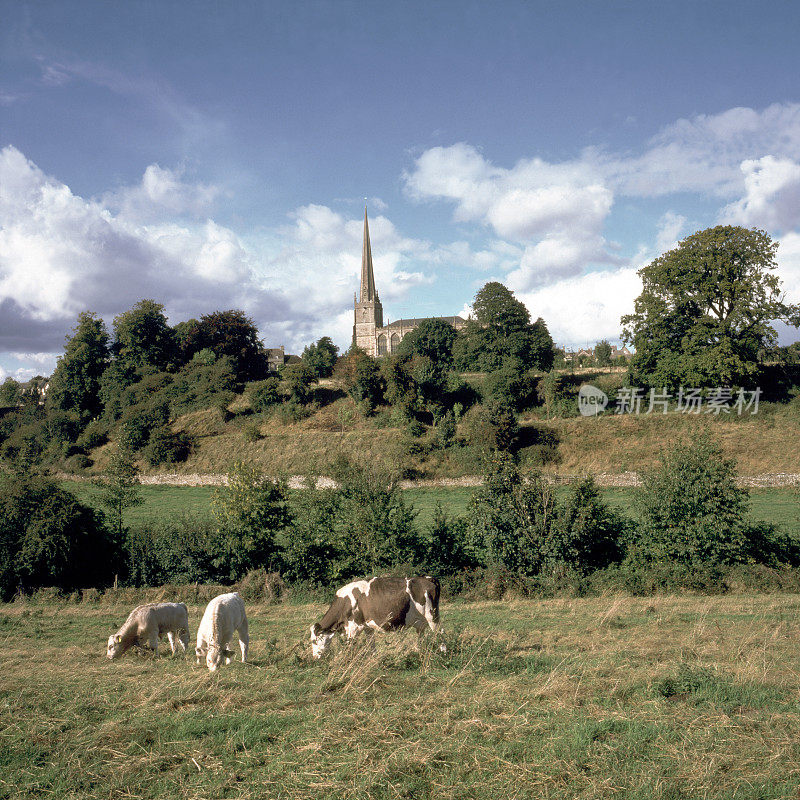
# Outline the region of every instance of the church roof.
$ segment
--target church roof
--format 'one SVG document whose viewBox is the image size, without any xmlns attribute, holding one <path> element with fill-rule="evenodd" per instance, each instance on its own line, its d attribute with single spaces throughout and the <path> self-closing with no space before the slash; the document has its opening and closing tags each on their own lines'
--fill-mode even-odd
<svg viewBox="0 0 800 800">
<path fill-rule="evenodd" d="M 437 317 L 415 318 L 395 320 L 389 323 L 386 327 L 391 329 L 398 328 L 409 328 L 418 326 L 422 323 L 429 320 L 441 320 L 453 325 L 460 323 L 466 324 L 467 320 L 459 316 L 441 316 Z"/>
</svg>

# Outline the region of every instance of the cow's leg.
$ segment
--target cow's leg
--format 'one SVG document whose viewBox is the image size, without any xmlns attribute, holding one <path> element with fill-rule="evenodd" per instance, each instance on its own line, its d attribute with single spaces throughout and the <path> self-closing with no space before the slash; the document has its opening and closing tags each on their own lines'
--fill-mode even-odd
<svg viewBox="0 0 800 800">
<path fill-rule="evenodd" d="M 167 637 L 171 650 L 173 657 L 176 652 L 176 637 L 174 631 L 167 631 Z"/>
<path fill-rule="evenodd" d="M 184 655 L 187 652 L 190 640 L 189 633 L 188 629 L 181 629 L 179 636 L 179 641 L 183 650 Z"/>
<path fill-rule="evenodd" d="M 238 636 L 242 659 L 242 663 L 246 663 L 247 659 L 249 644 L 249 629 L 247 620 L 244 620 L 238 630 Z"/>
<path fill-rule="evenodd" d="M 150 634 L 148 639 L 145 645 L 152 651 L 153 657 L 156 657 L 158 652 L 158 641 L 159 643 L 158 631 L 156 630 Z"/>
</svg>

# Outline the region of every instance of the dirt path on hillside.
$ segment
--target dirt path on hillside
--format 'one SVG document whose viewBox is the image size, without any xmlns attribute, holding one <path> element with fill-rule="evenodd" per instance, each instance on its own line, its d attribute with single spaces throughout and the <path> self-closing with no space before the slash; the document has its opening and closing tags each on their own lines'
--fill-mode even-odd
<svg viewBox="0 0 800 800">
<path fill-rule="evenodd" d="M 222 474 L 194 474 L 167 473 L 156 475 L 140 475 L 140 482 L 144 485 L 206 486 L 217 486 L 226 484 L 226 476 Z M 767 473 L 753 476 L 737 476 L 738 486 L 754 488 L 800 487 L 800 473 Z M 421 488 L 476 487 L 483 483 L 481 476 L 464 476 L 457 478 L 406 480 L 399 482 L 402 489 Z M 641 480 L 637 472 L 625 472 L 623 473 L 599 473 L 592 476 L 599 487 L 618 488 L 641 486 Z M 577 475 L 546 475 L 546 479 L 551 483 L 557 485 L 571 484 L 585 476 Z M 306 484 L 306 479 L 301 476 L 291 476 L 289 480 L 289 488 L 303 488 Z M 319 477 L 316 482 L 316 488 L 333 488 L 336 484 L 331 478 Z"/>
</svg>

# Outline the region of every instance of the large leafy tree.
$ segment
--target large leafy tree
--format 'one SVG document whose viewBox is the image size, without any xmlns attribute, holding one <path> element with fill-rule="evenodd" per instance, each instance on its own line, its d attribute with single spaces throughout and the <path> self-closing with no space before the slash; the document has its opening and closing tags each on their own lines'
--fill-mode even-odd
<svg viewBox="0 0 800 800">
<path fill-rule="evenodd" d="M 531 324 L 529 312 L 523 303 L 516 299 L 511 291 L 500 282 L 489 282 L 476 294 L 473 304 L 475 319 L 463 329 L 454 346 L 454 356 L 457 368 L 464 370 L 496 370 L 509 358 L 514 359 L 525 369 L 535 368 L 550 369 L 553 361 L 553 343 L 544 321 L 540 319 Z"/>
<path fill-rule="evenodd" d="M 48 408 L 66 411 L 73 411 L 84 417 L 91 417 L 99 414 L 102 408 L 99 393 L 101 377 L 108 364 L 109 358 L 108 344 L 109 336 L 103 320 L 90 312 L 81 312 L 72 336 L 67 336 L 64 354 L 60 357 L 50 381 L 47 397 Z"/>
<path fill-rule="evenodd" d="M 230 360 L 238 379 L 247 381 L 263 379 L 267 374 L 267 359 L 266 352 L 254 322 L 242 310 L 225 310 L 201 316 L 199 320 L 191 320 L 176 327 L 176 335 L 181 347 L 181 356 L 186 361 L 190 360 L 194 354 L 206 349 L 211 350 L 218 359 L 226 355 Z"/>
<path fill-rule="evenodd" d="M 630 366 L 630 379 L 633 384 L 643 386 L 751 386 L 758 376 L 758 350 L 775 345 L 776 333 L 772 323 L 778 319 L 800 326 L 800 307 L 784 303 L 779 277 L 775 274 L 777 244 L 763 231 L 733 226 L 717 226 L 694 234 L 640 270 L 644 288 L 635 302 L 634 313 L 623 317 L 623 339 L 637 349 Z"/>
<path fill-rule="evenodd" d="M 113 349 L 120 364 L 126 368 L 140 370 L 145 369 L 166 370 L 173 366 L 177 355 L 175 336 L 166 319 L 163 305 L 152 300 L 142 299 L 133 308 L 116 317 L 113 322 L 114 334 Z"/>
<path fill-rule="evenodd" d="M 315 343 L 307 346 L 304 350 L 302 356 L 303 361 L 314 373 L 317 378 L 323 378 L 330 377 L 337 360 L 339 349 L 328 336 L 323 336 Z"/>
<path fill-rule="evenodd" d="M 399 354 L 411 356 L 415 355 L 429 358 L 443 370 L 447 370 L 452 366 L 453 360 L 452 348 L 456 337 L 456 332 L 452 325 L 440 319 L 426 319 L 419 326 L 403 337 L 398 350 Z"/>
</svg>

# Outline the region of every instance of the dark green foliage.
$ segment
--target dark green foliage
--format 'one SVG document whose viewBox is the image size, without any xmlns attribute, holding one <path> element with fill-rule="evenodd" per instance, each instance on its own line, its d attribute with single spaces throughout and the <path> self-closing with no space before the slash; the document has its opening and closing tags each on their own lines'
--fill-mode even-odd
<svg viewBox="0 0 800 800">
<path fill-rule="evenodd" d="M 59 359 L 50 381 L 47 397 L 47 408 L 62 411 L 71 411 L 86 419 L 97 415 L 103 410 L 99 393 L 101 379 L 109 360 L 108 342 L 109 336 L 102 319 L 89 312 L 84 312 L 79 315 L 73 335 L 66 338 L 65 351 Z"/>
<path fill-rule="evenodd" d="M 384 386 L 380 371 L 376 361 L 359 348 L 353 346 L 337 366 L 337 374 L 344 389 L 366 414 L 370 414 L 383 399 L 384 391 Z"/>
<path fill-rule="evenodd" d="M 593 478 L 586 478 L 571 488 L 565 503 L 559 507 L 558 524 L 553 526 L 546 548 L 549 559 L 585 573 L 604 568 L 621 560 L 624 554 L 624 546 L 626 522 L 621 515 L 604 503 Z"/>
<path fill-rule="evenodd" d="M 542 568 L 552 527 L 557 520 L 556 498 L 540 476 L 535 475 L 526 483 L 510 454 L 497 452 L 488 461 L 483 486 L 476 491 L 469 512 L 469 534 L 472 546 L 478 558 L 485 563 L 499 565 L 509 570 L 530 575 L 538 573 Z"/>
<path fill-rule="evenodd" d="M 125 509 L 133 507 L 143 502 L 139 488 L 138 474 L 131 451 L 123 444 L 119 444 L 113 449 L 106 467 L 95 480 L 95 484 L 99 489 L 99 502 L 105 508 L 118 541 L 124 541 L 125 533 L 123 516 Z"/>
<path fill-rule="evenodd" d="M 485 393 L 488 399 L 508 405 L 516 409 L 521 409 L 532 404 L 536 394 L 536 383 L 520 359 L 513 357 L 506 357 L 499 368 L 487 375 L 484 387 Z"/>
<path fill-rule="evenodd" d="M 254 413 L 260 413 L 265 411 L 280 401 L 280 397 L 278 391 L 280 380 L 276 377 L 271 377 L 251 385 L 248 392 L 251 407 Z"/>
<path fill-rule="evenodd" d="M 304 350 L 302 356 L 302 360 L 311 370 L 316 378 L 325 378 L 331 376 L 337 360 L 339 349 L 332 341 L 330 337 L 324 336 L 319 339 L 315 344 L 308 345 Z"/>
<path fill-rule="evenodd" d="M 289 392 L 290 397 L 299 403 L 304 404 L 309 402 L 313 393 L 312 385 L 317 379 L 313 370 L 305 363 L 301 361 L 300 363 L 286 365 L 283 369 L 281 375 Z"/>
<path fill-rule="evenodd" d="M 411 418 L 418 409 L 418 385 L 408 369 L 408 359 L 394 355 L 389 355 L 382 359 L 380 364 L 381 374 L 385 384 L 385 400 L 405 416 Z"/>
<path fill-rule="evenodd" d="M 151 433 L 147 444 L 142 451 L 143 458 L 150 466 L 158 466 L 164 464 L 172 464 L 187 460 L 191 450 L 191 439 L 183 432 L 174 432 L 167 424 L 154 429 Z"/>
<path fill-rule="evenodd" d="M 282 574 L 290 581 L 310 581 L 315 584 L 328 585 L 340 574 L 340 549 L 334 532 L 342 497 L 337 489 L 315 489 L 313 478 L 308 480 L 305 488 L 293 493 L 290 500 L 291 524 L 280 537 Z"/>
<path fill-rule="evenodd" d="M 689 565 L 729 564 L 754 559 L 769 563 L 784 559 L 793 563 L 798 558 L 798 544 L 778 535 L 771 526 L 752 526 L 748 520 L 749 497 L 747 491 L 736 486 L 734 463 L 722 456 L 720 449 L 706 435 L 691 443 L 678 443 L 664 455 L 659 467 L 643 475 L 644 484 L 639 500 L 641 521 L 632 552 L 631 558 L 647 561 L 663 560 Z"/>
<path fill-rule="evenodd" d="M 8 376 L 0 386 L 0 407 L 12 407 L 17 405 L 21 402 L 22 396 L 22 390 L 19 382 Z"/>
<path fill-rule="evenodd" d="M 7 601 L 19 586 L 28 589 L 43 586 L 55 586 L 65 589 L 106 585 L 111 581 L 118 564 L 117 542 L 103 527 L 101 516 L 78 502 L 73 495 L 59 488 L 55 482 L 41 477 L 0 475 L 0 596 Z"/>
<path fill-rule="evenodd" d="M 476 564 L 467 546 L 467 518 L 449 516 L 438 501 L 434 509 L 433 517 L 427 531 L 426 550 L 424 562 L 427 570 L 437 576 L 448 576 Z"/>
<path fill-rule="evenodd" d="M 188 361 L 197 353 L 205 349 L 213 351 L 217 358 L 227 357 L 237 380 L 241 382 L 259 380 L 267 376 L 268 367 L 266 351 L 258 335 L 258 331 L 252 320 L 239 310 L 226 310 L 201 316 L 200 320 L 191 320 L 180 325 L 176 333 L 181 345 L 181 357 L 184 362 Z"/>
<path fill-rule="evenodd" d="M 405 356 L 419 356 L 427 358 L 437 364 L 440 369 L 445 371 L 451 368 L 453 363 L 453 347 L 456 337 L 456 332 L 453 326 L 440 319 L 429 319 L 423 321 L 419 326 L 403 337 L 399 345 L 398 354 Z"/>
<path fill-rule="evenodd" d="M 228 405 L 233 398 L 234 394 L 240 391 L 242 386 L 237 377 L 230 358 L 221 357 L 209 364 L 193 360 L 178 371 L 166 393 L 173 416 L 192 411 L 221 404 Z"/>
<path fill-rule="evenodd" d="M 90 450 L 105 444 L 108 439 L 108 427 L 102 420 L 93 420 L 86 426 L 76 440 L 75 445 L 85 450 Z"/>
<path fill-rule="evenodd" d="M 546 325 L 541 318 L 531 325 L 529 311 L 506 287 L 497 282 L 489 282 L 477 293 L 473 305 L 476 319 L 461 331 L 453 347 L 455 366 L 462 371 L 494 371 L 501 367 L 505 359 L 512 358 L 522 363 L 524 369 L 551 369 L 553 362 L 553 343 Z"/>
<path fill-rule="evenodd" d="M 420 541 L 414 524 L 415 512 L 405 501 L 397 485 L 396 478 L 377 465 L 366 466 L 342 457 L 331 467 L 331 475 L 338 483 L 339 503 L 335 521 L 334 536 L 338 555 L 334 578 L 343 578 L 372 573 L 393 566 L 419 561 L 422 555 Z"/>
<path fill-rule="evenodd" d="M 230 575 L 217 564 L 218 538 L 217 529 L 208 515 L 193 515 L 184 513 L 177 516 L 159 520 L 145 526 L 134 526 L 127 534 L 127 581 L 132 584 L 157 586 L 169 583 L 209 583 L 227 580 Z"/>
<path fill-rule="evenodd" d="M 757 381 L 759 352 L 774 346 L 777 336 L 772 324 L 776 319 L 800 326 L 800 307 L 783 303 L 775 258 L 778 244 L 762 231 L 730 226 L 719 226 L 695 233 L 639 271 L 643 281 L 643 292 L 636 300 L 634 313 L 623 317 L 623 339 L 637 349 L 628 368 L 631 385 L 675 388 L 679 386 L 752 386 Z"/>
<path fill-rule="evenodd" d="M 612 348 L 610 344 L 607 340 L 602 340 L 596 344 L 594 351 L 596 365 L 602 367 L 609 366 L 612 362 Z"/>
<path fill-rule="evenodd" d="M 152 402 L 145 402 L 127 409 L 121 419 L 121 433 L 127 446 L 134 450 L 141 450 L 148 442 L 153 431 L 168 424 L 169 420 L 169 404 L 165 399 L 156 397 Z"/>
<path fill-rule="evenodd" d="M 483 405 L 475 406 L 468 411 L 464 418 L 464 431 L 467 443 L 488 452 L 513 450 L 518 441 L 519 433 L 519 426 L 513 410 L 510 405 L 501 401 L 492 401 Z"/>
<path fill-rule="evenodd" d="M 140 301 L 130 310 L 121 314 L 114 319 L 114 342 L 112 348 L 117 360 L 126 368 L 162 371 L 170 369 L 175 364 L 177 357 L 177 344 L 172 330 L 167 323 L 163 305 L 152 300 L 145 299 Z"/>
<path fill-rule="evenodd" d="M 227 474 L 227 484 L 215 490 L 212 506 L 218 525 L 217 532 L 217 556 L 214 563 L 232 580 L 237 579 L 250 570 L 261 567 L 272 567 L 277 558 L 276 537 L 290 522 L 286 491 L 282 483 L 267 478 L 256 469 L 242 462 L 236 462 Z"/>
</svg>

